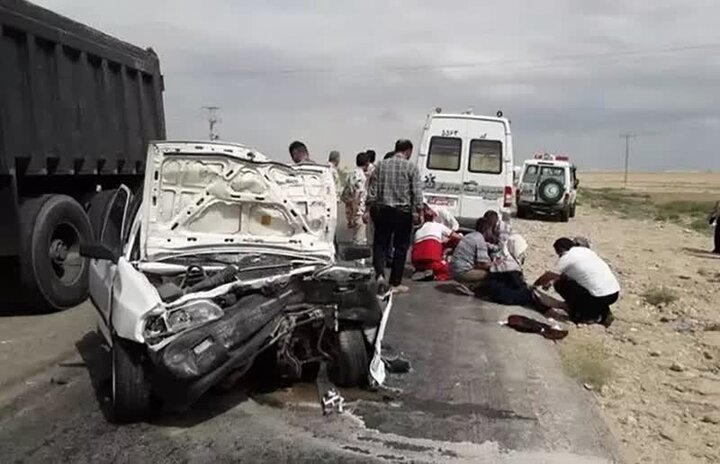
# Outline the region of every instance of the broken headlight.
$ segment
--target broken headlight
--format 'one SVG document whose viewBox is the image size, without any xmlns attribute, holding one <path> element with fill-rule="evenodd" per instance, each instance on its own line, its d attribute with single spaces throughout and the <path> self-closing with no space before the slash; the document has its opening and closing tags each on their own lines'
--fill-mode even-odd
<svg viewBox="0 0 720 464">
<path fill-rule="evenodd" d="M 195 300 L 159 315 L 150 316 L 146 320 L 144 333 L 145 339 L 151 339 L 178 332 L 221 318 L 224 314 L 223 310 L 216 304 L 209 300 Z"/>
</svg>

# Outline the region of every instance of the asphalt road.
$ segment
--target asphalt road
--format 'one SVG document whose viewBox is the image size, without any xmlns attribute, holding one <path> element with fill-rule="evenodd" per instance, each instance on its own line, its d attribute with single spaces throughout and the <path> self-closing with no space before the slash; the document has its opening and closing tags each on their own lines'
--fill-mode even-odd
<svg viewBox="0 0 720 464">
<path fill-rule="evenodd" d="M 388 384 L 401 390 L 396 396 L 349 390 L 342 391 L 349 403 L 345 415 L 322 417 L 313 383 L 281 389 L 245 382 L 226 390 L 213 390 L 189 411 L 181 414 L 159 414 L 149 422 L 123 426 L 109 424 L 104 414 L 108 399 L 109 378 L 107 354 L 94 330 L 93 310 L 88 303 L 63 313 L 40 316 L 8 316 L 0 319 L 0 462 L 337 462 L 435 462 L 580 463 L 611 462 L 615 456 L 613 441 L 597 413 L 591 396 L 562 374 L 554 344 L 536 335 L 519 334 L 497 323 L 512 311 L 468 297 L 449 294 L 444 287 L 429 283 L 414 285 L 410 294 L 398 297 L 388 328 L 387 343 L 410 359 L 413 366 L 411 373 L 390 376 Z"/>
</svg>

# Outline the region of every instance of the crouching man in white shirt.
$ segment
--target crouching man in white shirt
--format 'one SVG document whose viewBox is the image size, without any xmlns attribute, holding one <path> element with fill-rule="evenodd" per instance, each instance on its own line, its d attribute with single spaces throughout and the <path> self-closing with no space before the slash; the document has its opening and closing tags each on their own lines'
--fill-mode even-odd
<svg viewBox="0 0 720 464">
<path fill-rule="evenodd" d="M 620 287 L 617 279 L 606 262 L 601 259 L 593 250 L 577 245 L 574 241 L 568 238 L 559 238 L 553 245 L 559 259 L 554 269 L 546 272 L 533 284 L 537 287 L 548 288 L 552 284 L 557 293 L 565 299 L 566 307 L 560 309 L 567 311 L 570 320 L 576 323 L 599 323 L 608 327 L 614 319 L 609 307 L 618 300 Z"/>
</svg>

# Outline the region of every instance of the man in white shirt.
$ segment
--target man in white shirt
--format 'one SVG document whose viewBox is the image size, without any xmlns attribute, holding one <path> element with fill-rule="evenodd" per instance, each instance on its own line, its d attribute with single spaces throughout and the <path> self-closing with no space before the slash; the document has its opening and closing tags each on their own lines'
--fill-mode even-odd
<svg viewBox="0 0 720 464">
<path fill-rule="evenodd" d="M 557 240 L 553 245 L 559 259 L 554 269 L 546 272 L 534 283 L 535 287 L 547 288 L 552 284 L 557 293 L 565 300 L 566 308 L 560 308 L 567 311 L 570 319 L 576 323 L 600 323 L 608 327 L 614 319 L 609 307 L 618 300 L 620 288 L 617 279 L 606 262 L 601 259 L 593 250 L 578 245 L 571 239 L 563 237 Z"/>
</svg>

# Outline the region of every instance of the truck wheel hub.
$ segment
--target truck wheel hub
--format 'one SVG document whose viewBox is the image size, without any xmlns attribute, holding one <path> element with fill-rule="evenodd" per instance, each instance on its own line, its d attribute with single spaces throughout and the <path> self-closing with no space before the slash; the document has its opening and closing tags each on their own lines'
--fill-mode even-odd
<svg viewBox="0 0 720 464">
<path fill-rule="evenodd" d="M 62 264 L 67 257 L 68 251 L 68 247 L 66 243 L 61 239 L 56 239 L 51 242 L 50 249 L 50 256 L 53 261 L 58 264 Z"/>
</svg>

